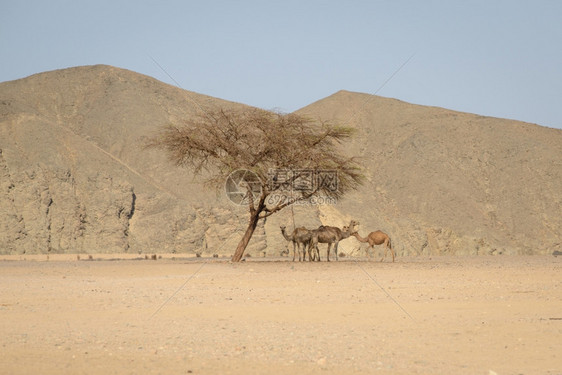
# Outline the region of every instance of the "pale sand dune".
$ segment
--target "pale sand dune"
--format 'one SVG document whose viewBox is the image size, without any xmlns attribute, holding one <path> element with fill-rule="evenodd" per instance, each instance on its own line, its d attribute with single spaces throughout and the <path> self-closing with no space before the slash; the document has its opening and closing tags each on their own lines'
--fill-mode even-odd
<svg viewBox="0 0 562 375">
<path fill-rule="evenodd" d="M 229 374 L 368 374 L 562 374 L 560 339 L 562 331 L 562 257 L 544 256 L 512 257 L 435 257 L 399 258 L 395 264 L 346 260 L 328 263 L 294 263 L 281 258 L 275 261 L 252 259 L 236 265 L 220 259 L 187 258 L 172 260 L 166 257 L 158 260 L 79 261 L 75 259 L 40 261 L 5 260 L 0 262 L 0 374 L 7 374 Z"/>
</svg>

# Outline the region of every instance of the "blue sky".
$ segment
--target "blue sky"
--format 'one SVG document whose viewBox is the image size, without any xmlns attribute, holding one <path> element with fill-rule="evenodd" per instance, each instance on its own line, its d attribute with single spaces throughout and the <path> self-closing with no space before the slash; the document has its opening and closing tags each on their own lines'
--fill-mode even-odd
<svg viewBox="0 0 562 375">
<path fill-rule="evenodd" d="M 145 74 L 168 83 L 176 84 L 153 60 L 157 61 L 182 88 L 203 94 L 265 108 L 291 112 L 342 89 L 391 97 L 412 103 L 436 106 L 483 115 L 521 120 L 562 129 L 562 1 L 554 0 L 376 1 L 241 0 L 159 1 L 60 1 L 0 0 L 0 81 L 12 80 L 45 71 L 81 65 L 108 64 Z M 401 67 L 395 76 L 380 88 Z"/>
</svg>

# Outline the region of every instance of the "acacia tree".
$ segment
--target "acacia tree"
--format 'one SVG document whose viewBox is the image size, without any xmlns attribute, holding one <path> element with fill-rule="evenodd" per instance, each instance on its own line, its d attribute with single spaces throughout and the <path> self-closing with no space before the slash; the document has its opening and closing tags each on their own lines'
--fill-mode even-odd
<svg viewBox="0 0 562 375">
<path fill-rule="evenodd" d="M 206 175 L 206 183 L 217 188 L 223 186 L 229 175 L 236 170 L 252 171 L 258 178 L 246 184 L 249 219 L 247 228 L 232 257 L 233 262 L 240 261 L 259 221 L 296 202 L 320 196 L 336 200 L 351 189 L 355 189 L 363 181 L 360 166 L 355 158 L 345 156 L 339 146 L 345 140 L 351 138 L 354 128 L 318 121 L 296 114 L 283 114 L 254 108 L 238 110 L 220 108 L 209 110 L 180 125 L 167 125 L 148 141 L 148 146 L 163 149 L 175 165 L 189 168 L 197 175 Z M 316 177 L 320 171 L 327 171 L 337 178 L 336 184 L 315 181 L 310 188 L 287 192 L 286 187 L 304 178 Z M 282 176 L 284 183 L 279 183 L 279 176 L 276 171 L 292 171 Z M 285 199 L 267 199 L 280 192 Z M 258 185 L 259 189 L 252 189 L 252 185 Z"/>
</svg>

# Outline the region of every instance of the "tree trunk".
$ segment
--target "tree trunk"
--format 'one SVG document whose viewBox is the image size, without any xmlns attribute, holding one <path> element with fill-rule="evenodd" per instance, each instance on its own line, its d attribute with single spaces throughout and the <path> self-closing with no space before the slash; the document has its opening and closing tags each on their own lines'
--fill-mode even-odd
<svg viewBox="0 0 562 375">
<path fill-rule="evenodd" d="M 251 214 L 248 226 L 244 235 L 240 241 L 236 249 L 234 254 L 231 259 L 232 262 L 240 262 L 244 254 L 244 252 L 257 226 L 259 218 L 259 211 L 255 211 L 255 212 Z"/>
</svg>

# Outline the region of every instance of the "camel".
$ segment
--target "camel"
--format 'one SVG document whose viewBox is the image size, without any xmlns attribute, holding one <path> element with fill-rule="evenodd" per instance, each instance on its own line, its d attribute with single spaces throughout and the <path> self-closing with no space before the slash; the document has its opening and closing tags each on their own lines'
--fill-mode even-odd
<svg viewBox="0 0 562 375">
<path fill-rule="evenodd" d="M 286 234 L 286 226 L 281 226 L 280 228 L 283 236 L 287 241 L 291 241 L 293 244 L 293 261 L 295 261 L 297 250 L 299 255 L 299 261 L 301 261 L 301 246 L 302 248 L 302 261 L 306 261 L 306 246 L 310 243 L 311 237 L 311 232 L 305 228 L 301 227 L 295 228 L 291 235 Z M 309 250 L 309 261 L 310 259 L 310 248 Z"/>
<path fill-rule="evenodd" d="M 357 232 L 353 232 L 351 235 L 356 237 L 359 241 L 365 243 L 369 243 L 369 247 L 374 249 L 374 245 L 378 245 L 385 244 L 385 251 L 383 256 L 381 259 L 381 263 L 387 255 L 388 250 L 390 250 L 392 257 L 392 261 L 395 262 L 395 254 L 391 244 L 391 240 L 389 236 L 385 233 L 379 230 L 372 232 L 365 238 L 361 237 Z M 367 254 L 369 254 L 368 247 L 366 250 Z"/>
<path fill-rule="evenodd" d="M 330 261 L 329 257 L 332 244 L 335 244 L 334 248 L 336 256 L 336 260 L 338 260 L 338 249 L 339 241 L 346 238 L 350 237 L 350 236 L 354 230 L 355 226 L 360 224 L 352 219 L 348 227 L 344 227 L 343 232 L 340 228 L 329 226 L 321 226 L 317 229 L 311 231 L 312 235 L 311 241 L 309 247 L 309 258 L 310 256 L 310 249 L 314 249 L 319 262 L 320 260 L 319 250 L 318 247 L 318 243 L 328 243 L 327 252 L 327 261 Z"/>
<path fill-rule="evenodd" d="M 327 227 L 321 225 L 318 229 L 310 231 L 311 233 L 311 238 L 309 242 L 308 247 L 309 261 L 320 261 L 320 257 L 319 250 L 317 244 L 318 242 L 322 242 L 317 240 L 316 242 L 313 241 L 314 231 L 318 231 L 319 229 L 323 229 Z M 348 231 L 349 226 L 344 226 L 341 231 L 342 233 L 342 239 L 348 238 L 350 236 L 346 233 L 349 233 L 349 229 Z M 313 252 L 312 250 L 313 245 L 315 248 Z M 335 227 L 330 227 L 330 228 L 334 228 L 339 229 Z M 329 246 L 331 246 L 331 243 L 329 243 Z"/>
</svg>

